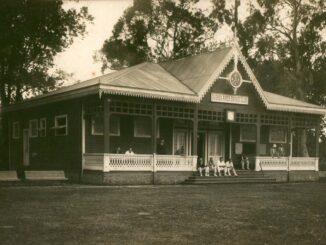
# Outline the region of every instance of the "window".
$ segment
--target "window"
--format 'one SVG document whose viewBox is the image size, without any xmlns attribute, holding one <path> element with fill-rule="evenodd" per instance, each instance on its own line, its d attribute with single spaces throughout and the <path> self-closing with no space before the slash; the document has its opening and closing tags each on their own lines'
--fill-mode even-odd
<svg viewBox="0 0 326 245">
<path fill-rule="evenodd" d="M 143 137 L 147 138 L 151 137 L 151 128 L 152 130 L 151 119 L 148 117 L 138 117 L 134 119 L 134 137 Z"/>
<path fill-rule="evenodd" d="M 12 131 L 12 138 L 15 139 L 19 139 L 20 135 L 20 126 L 19 122 L 13 122 Z"/>
<path fill-rule="evenodd" d="M 103 123 L 103 117 L 98 115 L 96 115 L 92 117 L 92 132 L 91 130 L 92 135 L 103 135 L 104 130 Z"/>
<path fill-rule="evenodd" d="M 60 115 L 55 117 L 55 128 L 54 126 L 55 132 L 55 136 L 64 136 L 68 135 L 68 122 L 67 115 Z"/>
<path fill-rule="evenodd" d="M 120 117 L 116 115 L 112 115 L 110 118 L 110 136 L 120 136 Z"/>
<path fill-rule="evenodd" d="M 29 123 L 29 134 L 30 138 L 33 138 L 38 137 L 38 120 L 36 119 L 32 119 L 34 120 L 30 120 Z"/>
<path fill-rule="evenodd" d="M 175 155 L 184 155 L 188 153 L 187 148 L 188 150 L 188 134 L 187 130 L 181 129 L 174 129 L 173 135 L 174 133 L 173 142 L 173 151 Z"/>
<path fill-rule="evenodd" d="M 46 135 L 46 118 L 41 118 L 40 120 L 39 129 L 39 133 L 40 137 L 45 137 Z"/>
<path fill-rule="evenodd" d="M 247 124 L 249 125 L 240 125 L 240 141 L 243 142 L 256 142 L 256 126 L 252 124 Z"/>
<path fill-rule="evenodd" d="M 208 135 L 208 156 L 222 156 L 223 154 L 224 136 L 223 133 L 216 133 L 210 132 Z"/>
<path fill-rule="evenodd" d="M 271 126 L 269 130 L 269 142 L 272 143 L 286 143 L 287 141 L 287 129 L 284 127 Z"/>
<path fill-rule="evenodd" d="M 92 119 L 92 135 L 103 135 L 104 130 L 103 123 L 103 117 L 101 116 L 94 116 Z M 111 117 L 110 115 L 110 136 L 120 136 L 120 117 L 116 115 L 112 115 Z"/>
</svg>

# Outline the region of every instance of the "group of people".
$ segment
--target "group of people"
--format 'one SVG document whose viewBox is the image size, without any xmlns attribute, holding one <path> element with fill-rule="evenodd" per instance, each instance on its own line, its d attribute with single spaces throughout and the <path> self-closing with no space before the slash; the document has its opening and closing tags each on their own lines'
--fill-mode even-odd
<svg viewBox="0 0 326 245">
<path fill-rule="evenodd" d="M 201 156 L 198 160 L 198 169 L 200 176 L 203 176 L 203 171 L 205 175 L 205 176 L 209 176 L 210 170 L 213 170 L 214 176 L 222 176 L 222 174 L 225 176 L 231 176 L 233 172 L 233 176 L 237 176 L 237 174 L 233 164 L 232 159 L 228 159 L 225 163 L 224 161 L 222 157 L 221 157 L 216 161 L 214 161 L 213 157 L 210 158 L 208 162 L 204 162 L 203 158 Z"/>
<path fill-rule="evenodd" d="M 161 139 L 159 142 L 158 146 L 157 144 L 157 154 L 162 155 L 166 155 L 167 153 L 165 145 L 165 143 L 164 139 Z M 185 153 L 185 149 L 183 145 L 181 145 L 175 152 L 174 154 L 177 155 L 184 155 Z"/>
<path fill-rule="evenodd" d="M 125 154 L 128 155 L 132 155 L 136 154 L 134 153 L 132 148 L 130 147 L 126 152 L 125 150 Z M 115 149 L 115 154 L 123 154 L 123 152 L 122 152 L 120 147 L 117 147 L 116 151 Z"/>
<path fill-rule="evenodd" d="M 157 154 L 162 155 L 166 155 L 167 153 L 165 145 L 165 143 L 164 139 L 161 139 L 159 142 L 158 146 L 157 144 Z M 180 148 L 176 150 L 175 155 L 184 155 L 185 153 L 185 151 L 184 146 L 180 146 Z M 133 155 L 135 154 L 132 148 L 130 146 L 127 151 L 124 152 L 124 154 L 129 155 Z M 117 147 L 115 151 L 115 154 L 123 154 L 123 152 L 120 147 Z"/>
<path fill-rule="evenodd" d="M 283 157 L 285 152 L 284 149 L 283 144 L 278 144 L 280 145 L 275 144 L 274 143 L 270 149 L 270 156 L 271 154 L 272 158 L 277 157 Z"/>
</svg>

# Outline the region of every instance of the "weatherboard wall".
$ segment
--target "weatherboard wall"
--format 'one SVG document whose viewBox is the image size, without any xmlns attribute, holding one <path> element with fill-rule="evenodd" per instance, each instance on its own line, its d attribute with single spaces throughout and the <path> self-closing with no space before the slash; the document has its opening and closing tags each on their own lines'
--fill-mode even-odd
<svg viewBox="0 0 326 245">
<path fill-rule="evenodd" d="M 47 170 L 64 169 L 67 173 L 72 172 L 79 172 L 81 168 L 82 141 L 81 136 L 81 119 L 82 103 L 79 99 L 57 103 L 34 107 L 28 109 L 20 110 L 8 113 L 10 120 L 10 124 L 17 121 L 20 123 L 20 135 L 18 139 L 12 139 L 12 130 L 10 130 L 10 144 L 9 151 L 10 160 L 8 165 L 10 169 L 17 169 L 21 170 L 26 169 Z M 46 118 L 46 137 L 41 137 L 38 133 L 38 137 L 29 137 L 29 166 L 23 166 L 23 130 L 29 128 L 29 121 L 37 119 L 39 124 L 41 118 Z M 55 136 L 54 125 L 55 116 L 59 115 L 67 115 L 68 121 L 68 135 L 64 136 Z"/>
</svg>

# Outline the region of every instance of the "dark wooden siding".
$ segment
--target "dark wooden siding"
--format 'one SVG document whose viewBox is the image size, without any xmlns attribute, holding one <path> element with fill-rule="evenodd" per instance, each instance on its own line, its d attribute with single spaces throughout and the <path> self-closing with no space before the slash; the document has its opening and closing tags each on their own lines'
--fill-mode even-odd
<svg viewBox="0 0 326 245">
<path fill-rule="evenodd" d="M 46 136 L 44 137 L 29 138 L 30 150 L 30 167 L 27 168 L 40 170 L 45 169 L 61 169 L 75 172 L 80 171 L 82 159 L 81 156 L 82 152 L 81 125 L 81 114 L 82 102 L 79 100 L 74 100 L 72 101 L 68 101 L 12 112 L 9 115 L 11 124 L 15 121 L 19 121 L 20 125 L 20 135 L 19 139 L 11 139 L 10 150 L 10 161 L 12 169 L 22 168 L 23 164 L 23 130 L 28 129 L 30 120 L 37 119 L 39 124 L 40 118 L 46 118 Z M 61 115 L 66 114 L 68 119 L 68 136 L 55 136 L 54 124 L 55 116 Z M 11 137 L 12 133 L 10 129 L 10 135 Z"/>
<path fill-rule="evenodd" d="M 199 109 L 217 109 L 223 110 L 226 108 L 230 109 L 234 109 L 239 112 L 252 111 L 256 112 L 256 113 L 264 111 L 265 109 L 262 101 L 252 84 L 247 83 L 243 83 L 240 88 L 237 89 L 237 95 L 249 96 L 249 105 L 242 105 L 223 103 L 219 103 L 211 102 L 211 93 L 216 93 L 233 94 L 233 90 L 231 86 L 228 81 L 219 79 L 214 84 L 204 97 L 199 105 Z"/>
</svg>

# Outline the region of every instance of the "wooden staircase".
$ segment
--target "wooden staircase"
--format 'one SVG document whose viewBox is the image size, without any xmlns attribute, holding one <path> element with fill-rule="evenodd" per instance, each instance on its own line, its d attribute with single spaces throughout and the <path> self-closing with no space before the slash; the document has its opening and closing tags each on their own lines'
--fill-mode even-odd
<svg viewBox="0 0 326 245">
<path fill-rule="evenodd" d="M 226 184 L 247 183 L 273 183 L 277 182 L 275 178 L 271 178 L 263 175 L 263 173 L 259 171 L 259 172 L 251 170 L 237 170 L 237 172 L 238 176 L 216 176 L 218 177 L 213 176 L 213 172 L 210 172 L 210 176 L 201 176 L 197 173 L 193 176 L 189 177 L 184 183 L 185 184 L 199 185 L 206 184 Z"/>
</svg>

